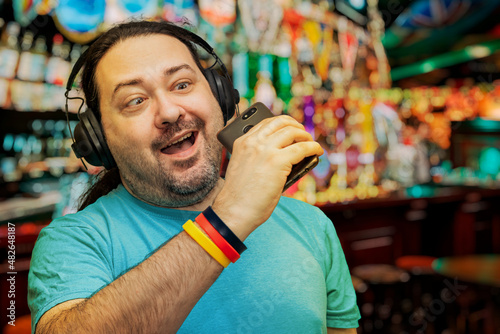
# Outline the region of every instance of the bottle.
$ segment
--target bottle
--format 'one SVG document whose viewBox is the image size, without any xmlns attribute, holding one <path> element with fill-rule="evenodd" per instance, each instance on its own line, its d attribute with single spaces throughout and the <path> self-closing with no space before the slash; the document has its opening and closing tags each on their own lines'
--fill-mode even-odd
<svg viewBox="0 0 500 334">
<path fill-rule="evenodd" d="M 24 33 L 21 39 L 21 51 L 19 56 L 19 60 L 15 76 L 19 80 L 14 80 L 10 83 L 12 104 L 17 111 L 33 111 L 33 91 L 31 83 L 29 82 L 30 76 L 32 59 L 31 54 L 31 46 L 32 48 L 34 34 L 29 30 Z"/>
<path fill-rule="evenodd" d="M 43 36 L 39 36 L 36 40 L 32 50 L 32 59 L 31 76 L 30 80 L 37 82 L 44 82 L 44 76 L 47 63 L 47 49 L 46 38 Z"/>
<path fill-rule="evenodd" d="M 7 79 L 0 77 L 0 108 L 7 108 L 11 105 L 10 104 L 9 83 Z M 3 40 L 0 40 L 0 69 L 2 66 L 2 51 L 4 48 Z M 5 22 L 1 17 L 0 19 L 0 31 L 2 31 L 5 24 Z"/>
<path fill-rule="evenodd" d="M 71 48 L 71 44 L 67 41 L 63 41 L 61 47 L 60 60 L 58 64 L 56 79 L 56 85 L 65 85 L 71 70 L 70 56 Z"/>
<path fill-rule="evenodd" d="M 52 84 L 56 84 L 58 77 L 59 62 L 62 60 L 61 57 L 63 38 L 61 34 L 55 34 L 53 38 L 53 43 L 51 51 L 51 55 L 48 61 L 46 70 L 45 75 L 45 82 Z"/>
<path fill-rule="evenodd" d="M 20 25 L 16 22 L 9 22 L 7 25 L 4 37 L 0 46 L 0 77 L 9 79 L 13 79 L 15 76 L 19 59 L 20 50 L 19 49 L 18 39 L 20 31 Z"/>
<path fill-rule="evenodd" d="M 44 36 L 38 36 L 31 51 L 31 62 L 29 80 L 33 82 L 33 106 L 34 110 L 39 111 L 45 111 L 43 107 L 43 101 L 46 95 L 45 84 L 43 83 L 44 79 L 45 71 L 47 63 L 47 49 L 46 40 Z"/>
<path fill-rule="evenodd" d="M 73 68 L 75 64 L 80 57 L 83 51 L 84 51 L 81 44 L 79 44 L 75 43 L 72 48 L 70 54 L 70 58 L 71 68 Z"/>
<path fill-rule="evenodd" d="M 34 34 L 30 31 L 26 31 L 22 38 L 21 49 L 21 53 L 19 59 L 19 63 L 17 71 L 17 78 L 26 81 L 30 81 L 31 77 L 32 59 L 32 55 L 31 50 L 33 43 L 34 38 Z"/>
</svg>

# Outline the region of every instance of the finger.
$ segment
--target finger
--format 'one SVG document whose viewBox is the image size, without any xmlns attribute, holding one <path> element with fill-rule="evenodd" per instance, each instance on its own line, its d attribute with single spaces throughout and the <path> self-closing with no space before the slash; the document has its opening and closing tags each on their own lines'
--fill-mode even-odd
<svg viewBox="0 0 500 334">
<path fill-rule="evenodd" d="M 283 128 L 274 133 L 270 136 L 268 141 L 269 145 L 274 145 L 279 148 L 283 148 L 290 145 L 294 143 L 306 141 L 313 141 L 312 135 L 304 130 L 289 126 L 284 128 Z"/>
<path fill-rule="evenodd" d="M 268 136 L 282 128 L 288 126 L 292 126 L 300 129 L 304 129 L 303 125 L 290 116 L 286 115 L 277 116 L 263 120 L 254 126 L 247 134 L 255 133 L 259 133 L 264 136 Z"/>
<path fill-rule="evenodd" d="M 312 136 L 304 130 L 293 126 L 287 126 L 282 128 L 268 136 L 265 136 L 262 132 L 258 131 L 253 136 L 241 137 L 233 144 L 233 150 L 239 150 L 239 147 L 251 147 L 262 152 L 274 149 L 281 149 L 294 143 L 305 141 L 313 141 Z"/>
<path fill-rule="evenodd" d="M 324 153 L 323 149 L 319 143 L 312 141 L 304 141 L 302 142 L 295 143 L 286 147 L 281 150 L 281 152 L 292 164 L 296 164 L 300 162 L 305 158 L 313 155 L 320 156 Z"/>
</svg>

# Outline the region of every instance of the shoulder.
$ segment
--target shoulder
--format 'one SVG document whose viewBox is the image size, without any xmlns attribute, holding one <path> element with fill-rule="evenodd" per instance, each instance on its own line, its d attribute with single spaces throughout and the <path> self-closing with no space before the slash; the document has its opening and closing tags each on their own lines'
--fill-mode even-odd
<svg viewBox="0 0 500 334">
<path fill-rule="evenodd" d="M 282 197 L 279 202 L 271 217 L 273 224 L 276 224 L 289 231 L 294 231 L 304 237 L 324 240 L 326 234 L 335 233 L 333 225 L 330 219 L 319 208 L 305 202 L 291 198 L 286 197 Z"/>
<path fill-rule="evenodd" d="M 322 221 L 329 220 L 323 212 L 322 210 L 317 207 L 302 201 L 288 197 L 282 196 L 275 211 L 277 214 L 284 215 L 298 219 L 304 219 L 308 221 L 313 220 L 318 221 Z"/>
<path fill-rule="evenodd" d="M 92 239 L 106 239 L 109 233 L 109 223 L 115 220 L 118 212 L 123 212 L 123 208 L 127 207 L 126 203 L 122 203 L 125 197 L 118 188 L 108 194 L 100 198 L 94 203 L 88 206 L 84 209 L 75 213 L 67 214 L 63 216 L 55 218 L 49 225 L 42 230 L 39 237 L 39 241 L 49 236 L 50 241 L 57 237 L 70 237 L 80 239 L 86 237 Z"/>
<path fill-rule="evenodd" d="M 99 198 L 98 200 L 77 213 L 83 216 L 92 214 L 96 212 L 102 213 L 102 211 L 109 212 L 119 212 L 119 211 L 130 207 L 134 199 L 122 185 L 119 185 L 118 187 L 107 194 Z"/>
</svg>

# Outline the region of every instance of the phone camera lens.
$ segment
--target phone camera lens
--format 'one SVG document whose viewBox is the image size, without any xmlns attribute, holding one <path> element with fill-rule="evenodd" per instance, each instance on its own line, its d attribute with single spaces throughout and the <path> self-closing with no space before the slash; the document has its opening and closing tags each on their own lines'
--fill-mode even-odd
<svg viewBox="0 0 500 334">
<path fill-rule="evenodd" d="M 247 133 L 253 126 L 254 125 L 248 125 L 243 128 L 243 133 Z"/>
<path fill-rule="evenodd" d="M 246 120 L 247 119 L 251 117 L 257 110 L 256 108 L 252 108 L 246 112 L 245 113 L 242 117 L 242 119 Z"/>
</svg>

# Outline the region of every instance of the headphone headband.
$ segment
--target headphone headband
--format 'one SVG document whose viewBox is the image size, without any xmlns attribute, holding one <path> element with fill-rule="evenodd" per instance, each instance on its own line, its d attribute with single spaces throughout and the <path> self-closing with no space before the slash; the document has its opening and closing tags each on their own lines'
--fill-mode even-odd
<svg viewBox="0 0 500 334">
<path fill-rule="evenodd" d="M 80 56 L 75 63 L 71 72 L 68 78 L 66 86 L 66 90 L 67 92 L 71 90 L 75 79 L 78 73 L 85 63 L 85 62 L 87 58 L 87 53 L 89 52 L 89 48 L 83 52 Z"/>
<path fill-rule="evenodd" d="M 230 77 L 228 74 L 227 68 L 217 55 L 214 50 L 206 41 L 196 34 L 188 30 L 178 26 L 171 24 L 171 27 L 178 30 L 190 37 L 191 38 L 187 40 L 200 46 L 208 53 L 215 58 L 216 62 L 220 65 L 226 77 L 231 81 Z M 67 82 L 66 87 L 66 91 L 70 91 L 75 80 L 77 75 L 84 65 L 87 59 L 87 55 L 90 49 L 91 48 L 87 48 L 81 55 L 75 63 L 69 76 Z M 180 38 L 177 36 L 172 36 L 178 39 Z"/>
</svg>

